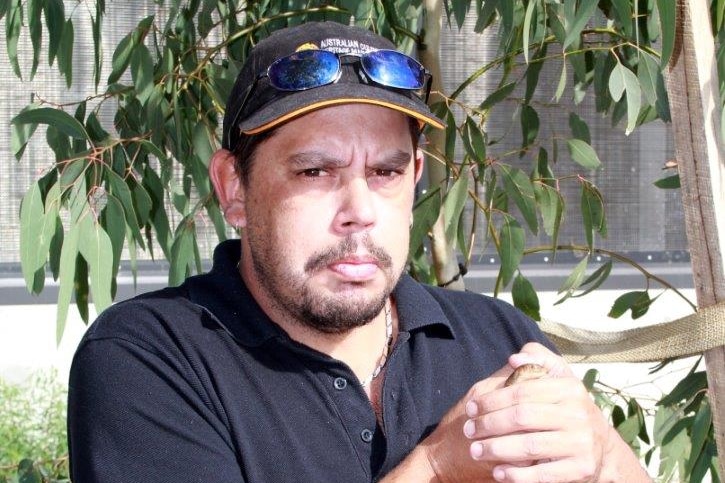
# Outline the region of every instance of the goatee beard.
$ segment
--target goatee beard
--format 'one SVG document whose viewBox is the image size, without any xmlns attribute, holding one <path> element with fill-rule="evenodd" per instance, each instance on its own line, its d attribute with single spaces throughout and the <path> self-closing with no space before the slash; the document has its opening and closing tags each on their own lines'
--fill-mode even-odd
<svg viewBox="0 0 725 483">
<path fill-rule="evenodd" d="M 258 254 L 254 243 L 250 243 L 252 259 L 257 278 L 269 294 L 272 301 L 281 309 L 302 325 L 327 334 L 340 334 L 368 323 L 381 313 L 402 272 L 393 273 L 393 262 L 389 254 L 381 247 L 374 245 L 368 234 L 361 238 L 347 237 L 335 246 L 327 248 L 310 256 L 304 267 L 305 278 L 295 276 L 287 270 L 283 258 L 278 255 L 270 257 L 270 247 L 264 244 Z M 314 290 L 308 283 L 309 278 L 317 272 L 325 269 L 329 264 L 356 254 L 359 245 L 363 246 L 369 256 L 373 257 L 380 270 L 385 274 L 386 284 L 383 290 L 369 298 L 354 298 L 343 295 L 326 294 L 319 290 Z M 289 290 L 281 290 L 282 285 Z"/>
</svg>

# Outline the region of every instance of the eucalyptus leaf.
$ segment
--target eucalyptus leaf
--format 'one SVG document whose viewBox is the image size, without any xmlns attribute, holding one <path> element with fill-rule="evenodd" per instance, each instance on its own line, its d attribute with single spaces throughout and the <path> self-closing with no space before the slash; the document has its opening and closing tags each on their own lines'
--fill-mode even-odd
<svg viewBox="0 0 725 483">
<path fill-rule="evenodd" d="M 80 224 L 79 241 L 78 245 L 79 251 L 88 264 L 92 297 L 97 315 L 111 305 L 112 300 L 111 293 L 111 282 L 113 275 L 113 249 L 111 240 L 109 236 L 99 223 L 90 216 L 86 216 Z"/>
<path fill-rule="evenodd" d="M 600 167 L 601 163 L 595 151 L 590 144 L 580 139 L 567 139 L 567 146 L 572 160 L 574 161 L 583 167 L 589 169 L 596 169 Z"/>
<path fill-rule="evenodd" d="M 62 110 L 51 108 L 45 108 L 41 107 L 39 108 L 23 111 L 17 115 L 12 119 L 11 123 L 20 125 L 25 124 L 45 124 L 50 125 L 72 138 L 84 140 L 89 138 L 84 126 L 75 118 Z"/>
<path fill-rule="evenodd" d="M 587 123 L 582 120 L 576 113 L 572 112 L 569 115 L 569 124 L 570 128 L 573 138 L 581 140 L 590 145 L 591 145 L 591 135 Z"/>
<path fill-rule="evenodd" d="M 442 206 L 445 222 L 445 232 L 447 240 L 455 240 L 455 236 L 458 224 L 468 197 L 468 178 L 467 171 L 462 169 L 457 180 L 446 194 Z"/>
<path fill-rule="evenodd" d="M 509 215 L 504 214 L 503 222 L 499 232 L 499 242 L 500 240 L 499 252 L 501 263 L 498 279 L 497 287 L 506 287 L 511 280 L 522 258 L 525 245 L 525 234 L 523 229 L 515 219 Z"/>
<path fill-rule="evenodd" d="M 676 175 L 669 176 L 658 180 L 653 183 L 655 186 L 661 189 L 677 189 L 681 187 L 680 178 L 679 174 L 674 174 Z"/>
<path fill-rule="evenodd" d="M 501 163 L 499 167 L 506 192 L 510 199 L 512 199 L 526 221 L 528 226 L 532 233 L 536 234 L 538 231 L 538 222 L 536 214 L 536 202 L 533 184 L 529 178 L 524 172 L 517 168 Z"/>
<path fill-rule="evenodd" d="M 674 50 L 676 33 L 676 20 L 677 4 L 675 0 L 656 0 L 657 7 L 660 19 L 660 28 L 662 45 L 661 50 L 660 65 L 664 68 L 669 62 Z"/>
<path fill-rule="evenodd" d="M 59 280 L 59 289 L 57 303 L 56 328 L 56 342 L 59 343 L 63 335 L 66 323 L 68 310 L 73 293 L 76 267 L 76 259 L 78 252 L 78 245 L 80 234 L 80 229 L 78 225 L 74 225 L 64 239 L 60 255 Z"/>
<path fill-rule="evenodd" d="M 652 301 L 647 291 L 631 291 L 619 296 L 615 301 L 608 315 L 609 317 L 618 318 L 629 310 L 633 319 L 636 319 L 642 316 L 647 312 Z"/>
<path fill-rule="evenodd" d="M 579 39 L 582 31 L 595 12 L 599 0 L 581 0 L 573 21 L 567 24 L 567 33 L 562 48 L 565 50 Z"/>
<path fill-rule="evenodd" d="M 559 294 L 565 293 L 562 298 L 555 302 L 555 305 L 560 304 L 573 295 L 575 291 L 579 288 L 584 279 L 586 269 L 588 265 L 589 257 L 587 256 L 578 262 L 570 274 L 558 290 Z"/>
<path fill-rule="evenodd" d="M 479 109 L 483 111 L 487 110 L 491 108 L 497 104 L 507 99 L 513 92 L 516 86 L 516 82 L 511 82 L 503 85 L 499 87 L 493 92 L 487 96 L 485 100 L 479 105 Z"/>
<path fill-rule="evenodd" d="M 521 310 L 532 319 L 537 321 L 541 320 L 539 299 L 535 290 L 531 282 L 519 273 L 514 279 L 512 290 L 512 298 L 515 306 Z"/>
<path fill-rule="evenodd" d="M 581 209 L 584 227 L 587 243 L 590 248 L 593 246 L 593 233 L 598 232 L 603 236 L 607 236 L 607 229 L 604 205 L 602 195 L 596 187 L 589 182 L 582 183 L 581 204 Z"/>
<path fill-rule="evenodd" d="M 36 181 L 30 187 L 23 198 L 20 210 L 20 253 L 21 267 L 28 291 L 33 292 L 35 273 L 44 266 L 47 259 L 51 239 L 55 232 L 55 226 L 57 215 L 53 212 L 49 217 L 45 215 L 44 205 L 38 184 Z"/>
<path fill-rule="evenodd" d="M 48 51 L 48 61 L 49 65 L 53 65 L 55 59 L 61 42 L 63 30 L 65 23 L 65 13 L 63 0 L 46 0 L 44 8 L 45 21 L 49 36 Z"/>
</svg>

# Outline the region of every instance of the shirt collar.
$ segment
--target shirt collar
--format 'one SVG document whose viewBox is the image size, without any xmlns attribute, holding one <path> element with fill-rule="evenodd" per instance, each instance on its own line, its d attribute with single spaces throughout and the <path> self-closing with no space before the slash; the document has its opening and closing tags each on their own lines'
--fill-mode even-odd
<svg viewBox="0 0 725 483">
<path fill-rule="evenodd" d="M 209 273 L 188 278 L 184 283 L 192 302 L 204 308 L 213 314 L 222 327 L 240 343 L 250 347 L 260 346 L 269 339 L 280 337 L 288 338 L 286 334 L 279 326 L 272 322 L 256 302 L 241 278 L 237 268 L 241 253 L 241 245 L 239 240 L 227 240 L 219 244 L 214 251 L 212 269 Z M 426 289 L 407 274 L 403 274 L 393 293 L 396 303 L 401 331 L 411 332 L 429 327 L 440 326 L 446 328 L 449 338 L 455 335 L 448 319 L 435 299 Z"/>
</svg>

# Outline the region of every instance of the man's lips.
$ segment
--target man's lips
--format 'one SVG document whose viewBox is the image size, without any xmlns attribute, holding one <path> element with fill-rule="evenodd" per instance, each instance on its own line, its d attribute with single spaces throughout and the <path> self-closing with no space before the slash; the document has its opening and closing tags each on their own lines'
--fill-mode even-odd
<svg viewBox="0 0 725 483">
<path fill-rule="evenodd" d="M 358 281 L 366 280 L 372 277 L 377 271 L 379 267 L 379 261 L 372 257 L 354 257 L 335 261 L 327 265 L 329 269 L 348 279 Z"/>
</svg>

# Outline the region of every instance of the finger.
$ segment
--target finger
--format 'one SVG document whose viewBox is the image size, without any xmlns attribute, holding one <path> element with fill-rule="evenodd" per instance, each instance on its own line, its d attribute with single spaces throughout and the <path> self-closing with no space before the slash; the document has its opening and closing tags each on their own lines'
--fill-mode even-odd
<svg viewBox="0 0 725 483">
<path fill-rule="evenodd" d="M 589 413 L 586 408 L 574 404 L 558 405 L 533 403 L 507 407 L 497 411 L 485 413 L 478 417 L 469 419 L 464 423 L 463 432 L 470 439 L 482 439 L 522 432 L 545 431 L 565 430 L 573 425 L 581 425 L 586 424 L 589 418 Z"/>
<path fill-rule="evenodd" d="M 509 357 L 509 364 L 514 368 L 527 364 L 536 364 L 544 366 L 550 376 L 557 377 L 573 376 L 573 373 L 564 359 L 541 344 L 532 342 L 524 345 L 518 353 L 514 354 Z"/>
<path fill-rule="evenodd" d="M 484 439 L 472 442 L 469 449 L 472 458 L 479 461 L 515 463 L 516 462 L 527 462 L 543 460 L 556 460 L 570 458 L 583 462 L 596 461 L 594 454 L 597 446 L 592 434 L 586 431 L 574 433 L 562 431 L 546 431 L 543 432 L 522 433 Z"/>
<path fill-rule="evenodd" d="M 508 464 L 496 466 L 493 471 L 493 476 L 496 481 L 511 483 L 531 483 L 544 482 L 551 483 L 574 482 L 586 482 L 597 481 L 599 469 L 595 461 L 581 461 L 569 458 L 554 461 L 542 460 L 533 465 L 524 466 Z"/>
<path fill-rule="evenodd" d="M 521 404 L 541 403 L 552 404 L 563 404 L 573 401 L 590 403 L 590 396 L 579 379 L 575 378 L 547 378 L 525 381 L 517 384 L 478 395 L 472 398 L 476 410 L 475 414 L 467 409 L 467 414 L 470 418 Z"/>
</svg>

